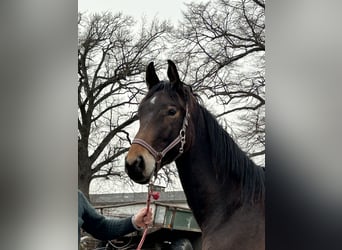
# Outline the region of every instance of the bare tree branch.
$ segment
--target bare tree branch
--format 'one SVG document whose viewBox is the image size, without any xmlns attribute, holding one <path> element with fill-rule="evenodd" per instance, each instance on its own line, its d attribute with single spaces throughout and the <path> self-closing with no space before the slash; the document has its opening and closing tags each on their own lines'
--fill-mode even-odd
<svg viewBox="0 0 342 250">
<path fill-rule="evenodd" d="M 202 97 L 205 103 L 212 104 L 216 107 L 215 113 L 225 124 L 229 124 L 236 140 L 249 154 L 257 152 L 262 155 L 264 150 L 265 125 L 264 121 L 265 91 L 264 63 L 265 47 L 265 8 L 264 1 L 242 0 L 233 1 L 223 0 L 218 0 L 205 3 L 193 3 L 187 4 L 188 9 L 184 13 L 184 17 L 180 27 L 174 33 L 174 46 L 171 54 L 180 64 L 180 71 L 186 73 L 184 81 L 190 83 L 195 91 Z M 234 119 L 234 123 L 228 121 Z"/>
<path fill-rule="evenodd" d="M 138 101 L 144 93 L 139 86 L 143 80 L 143 74 L 147 64 L 158 56 L 164 48 L 164 42 L 163 37 L 172 29 L 167 23 L 156 20 L 143 26 L 140 33 L 134 35 L 135 23 L 132 17 L 126 16 L 120 13 L 116 14 L 106 13 L 92 15 L 80 14 L 78 20 L 79 30 L 78 53 L 78 98 L 79 114 L 78 121 L 79 137 L 78 141 L 79 159 L 79 188 L 87 194 L 89 190 L 89 184 L 93 178 L 105 177 L 104 172 L 112 169 L 106 174 L 111 175 L 115 172 L 113 162 L 119 159 L 128 149 L 130 141 L 129 136 L 122 137 L 121 134 L 138 119 L 133 111 L 137 109 Z"/>
</svg>

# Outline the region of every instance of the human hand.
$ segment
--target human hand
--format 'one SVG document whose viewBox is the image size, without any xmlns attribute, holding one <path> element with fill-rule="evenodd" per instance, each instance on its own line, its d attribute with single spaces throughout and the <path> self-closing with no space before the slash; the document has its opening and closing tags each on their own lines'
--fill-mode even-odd
<svg viewBox="0 0 342 250">
<path fill-rule="evenodd" d="M 147 213 L 147 209 L 146 207 L 141 209 L 134 215 L 133 220 L 133 222 L 137 227 L 142 228 L 146 227 L 147 226 L 152 223 L 152 221 L 153 213 L 151 207 Z"/>
</svg>

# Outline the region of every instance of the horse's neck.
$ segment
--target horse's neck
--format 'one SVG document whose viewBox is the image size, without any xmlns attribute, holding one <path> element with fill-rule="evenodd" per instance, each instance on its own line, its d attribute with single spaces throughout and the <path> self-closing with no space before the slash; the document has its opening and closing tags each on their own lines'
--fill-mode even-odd
<svg viewBox="0 0 342 250">
<path fill-rule="evenodd" d="M 238 198 L 236 188 L 229 181 L 224 185 L 220 184 L 217 180 L 216 174 L 213 170 L 213 165 L 210 150 L 203 150 L 208 144 L 208 135 L 206 131 L 205 123 L 201 120 L 204 117 L 199 117 L 197 122 L 196 130 L 202 132 L 196 133 L 196 138 L 190 150 L 183 155 L 176 163 L 184 191 L 187 197 L 188 202 L 193 211 L 198 223 L 201 225 L 212 216 L 222 215 L 223 214 L 221 210 L 226 210 L 229 204 L 234 204 Z"/>
</svg>

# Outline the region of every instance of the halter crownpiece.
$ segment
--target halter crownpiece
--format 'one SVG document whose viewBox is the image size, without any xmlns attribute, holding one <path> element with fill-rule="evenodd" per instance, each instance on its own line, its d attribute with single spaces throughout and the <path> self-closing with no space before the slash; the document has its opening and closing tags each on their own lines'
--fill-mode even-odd
<svg viewBox="0 0 342 250">
<path fill-rule="evenodd" d="M 132 144 L 138 144 L 142 146 L 148 150 L 152 155 L 155 159 L 157 164 L 160 165 L 161 163 L 162 158 L 173 148 L 179 143 L 180 143 L 179 154 L 175 157 L 173 161 L 177 159 L 184 151 L 184 146 L 186 142 L 186 130 L 188 125 L 188 121 L 190 117 L 190 115 L 188 109 L 188 103 L 186 106 L 186 112 L 181 129 L 178 136 L 163 150 L 159 152 L 157 151 L 150 145 L 142 139 L 138 138 L 135 138 L 132 142 Z"/>
</svg>

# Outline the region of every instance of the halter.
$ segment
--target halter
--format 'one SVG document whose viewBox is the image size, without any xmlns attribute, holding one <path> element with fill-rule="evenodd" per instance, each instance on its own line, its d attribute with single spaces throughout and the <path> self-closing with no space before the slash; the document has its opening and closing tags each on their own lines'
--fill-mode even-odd
<svg viewBox="0 0 342 250">
<path fill-rule="evenodd" d="M 179 153 L 173 160 L 173 161 L 177 159 L 184 151 L 184 146 L 186 142 L 186 128 L 187 128 L 190 115 L 188 109 L 188 103 L 186 106 L 186 112 L 181 129 L 178 136 L 163 150 L 158 152 L 157 150 L 156 150 L 144 140 L 139 138 L 135 138 L 132 142 L 132 144 L 138 144 L 142 146 L 148 150 L 152 155 L 156 161 L 157 170 L 158 169 L 159 169 L 163 157 L 172 149 L 179 143 L 180 143 Z"/>
<path fill-rule="evenodd" d="M 163 150 L 159 152 L 157 151 L 150 145 L 142 139 L 138 138 L 135 138 L 132 142 L 132 144 L 138 144 L 142 146 L 148 150 L 152 155 L 155 158 L 156 162 L 153 172 L 155 171 L 156 167 L 159 169 L 161 164 L 162 158 L 173 148 L 179 143 L 181 144 L 180 146 L 178 155 L 173 159 L 173 161 L 177 159 L 184 151 L 184 146 L 186 142 L 186 128 L 187 128 L 190 115 L 188 109 L 188 103 L 186 106 L 186 112 L 181 129 L 178 136 Z M 148 195 L 146 205 L 147 203 L 147 211 L 149 210 L 150 206 L 152 193 L 152 189 L 154 181 L 150 179 L 148 191 Z M 139 244 L 136 250 L 140 250 L 145 240 L 147 233 L 148 227 L 146 226 Z"/>
</svg>

